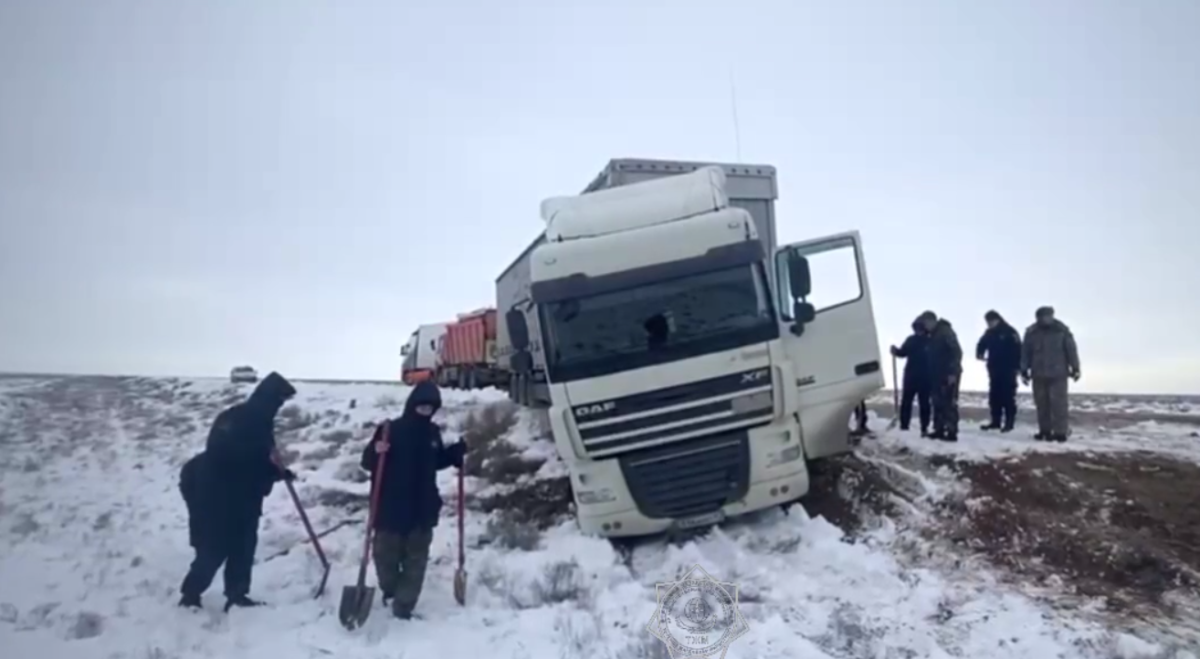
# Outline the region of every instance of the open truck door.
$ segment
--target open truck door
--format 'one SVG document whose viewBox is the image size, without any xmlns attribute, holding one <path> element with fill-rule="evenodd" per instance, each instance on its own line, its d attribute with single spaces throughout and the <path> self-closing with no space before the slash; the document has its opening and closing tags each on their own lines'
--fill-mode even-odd
<svg viewBox="0 0 1200 659">
<path fill-rule="evenodd" d="M 799 415 L 806 455 L 810 460 L 849 450 L 848 421 L 855 405 L 883 387 L 883 373 L 867 275 L 859 232 L 847 232 L 778 247 L 774 256 L 783 348 L 796 373 Z"/>
</svg>

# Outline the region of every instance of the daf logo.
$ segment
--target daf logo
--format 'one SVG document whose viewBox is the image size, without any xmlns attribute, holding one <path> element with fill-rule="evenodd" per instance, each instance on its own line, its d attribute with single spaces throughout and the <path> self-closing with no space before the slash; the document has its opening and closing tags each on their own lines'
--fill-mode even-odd
<svg viewBox="0 0 1200 659">
<path fill-rule="evenodd" d="M 581 406 L 574 409 L 575 416 L 580 417 L 590 416 L 612 411 L 616 408 L 616 403 L 612 401 L 599 403 Z"/>
<path fill-rule="evenodd" d="M 766 369 L 759 370 L 745 373 L 743 373 L 741 380 L 742 384 L 750 384 L 758 382 L 768 377 L 770 372 Z"/>
</svg>

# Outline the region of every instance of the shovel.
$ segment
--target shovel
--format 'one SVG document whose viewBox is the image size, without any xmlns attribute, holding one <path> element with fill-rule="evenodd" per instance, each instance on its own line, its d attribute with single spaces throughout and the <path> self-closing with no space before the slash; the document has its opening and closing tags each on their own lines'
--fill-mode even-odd
<svg viewBox="0 0 1200 659">
<path fill-rule="evenodd" d="M 322 566 L 323 572 L 321 579 L 314 593 L 314 599 L 319 599 L 324 592 L 330 572 L 331 566 L 319 542 L 318 537 L 315 532 L 291 481 L 285 480 L 285 484 L 291 499 L 304 526 L 308 537 L 317 555 Z M 272 461 L 282 469 L 282 458 L 277 451 L 273 451 Z"/>
<path fill-rule="evenodd" d="M 324 593 L 330 572 L 331 566 L 319 542 L 318 537 L 313 528 L 291 481 L 285 481 L 286 486 L 303 525 L 322 566 L 323 573 L 319 583 L 314 593 L 314 599 L 319 599 Z"/>
<path fill-rule="evenodd" d="M 900 406 L 900 394 L 899 383 L 897 379 L 897 356 L 892 354 L 892 371 L 893 393 L 893 416 L 887 427 L 889 431 L 895 428 L 899 422 Z"/>
<path fill-rule="evenodd" d="M 458 566 L 454 576 L 453 590 L 456 602 L 461 606 L 465 606 L 467 583 L 467 573 L 465 569 L 464 524 L 464 469 L 459 466 L 457 474 L 457 518 L 458 540 Z"/>
<path fill-rule="evenodd" d="M 356 586 L 344 586 L 339 607 L 339 620 L 346 629 L 353 630 L 363 625 L 369 616 L 373 604 L 375 588 L 366 586 L 366 574 L 382 482 L 387 455 L 377 453 L 377 460 L 375 466 L 364 546 Z M 386 444 L 389 438 L 389 422 L 384 422 L 380 433 L 382 442 Z"/>
</svg>

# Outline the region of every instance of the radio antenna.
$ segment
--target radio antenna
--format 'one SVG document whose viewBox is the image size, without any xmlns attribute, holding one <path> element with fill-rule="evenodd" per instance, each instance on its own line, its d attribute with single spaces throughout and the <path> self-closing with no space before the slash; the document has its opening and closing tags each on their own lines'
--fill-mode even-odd
<svg viewBox="0 0 1200 659">
<path fill-rule="evenodd" d="M 735 143 L 736 158 L 739 163 L 741 160 L 741 151 L 740 124 L 738 114 L 737 98 L 733 66 L 729 67 L 729 81 L 732 119 Z"/>
</svg>

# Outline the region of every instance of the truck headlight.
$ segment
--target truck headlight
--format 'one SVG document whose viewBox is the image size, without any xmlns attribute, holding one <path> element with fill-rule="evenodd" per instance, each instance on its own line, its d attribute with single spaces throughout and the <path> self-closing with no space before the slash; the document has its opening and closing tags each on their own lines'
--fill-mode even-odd
<svg viewBox="0 0 1200 659">
<path fill-rule="evenodd" d="M 788 463 L 799 459 L 802 454 L 801 447 L 798 443 L 797 445 L 785 448 L 776 453 L 769 461 L 768 467 L 773 467 Z"/>
<path fill-rule="evenodd" d="M 616 499 L 615 493 L 609 488 L 603 488 L 596 490 L 578 490 L 576 493 L 576 498 L 581 505 L 595 505 L 614 502 Z"/>
</svg>

